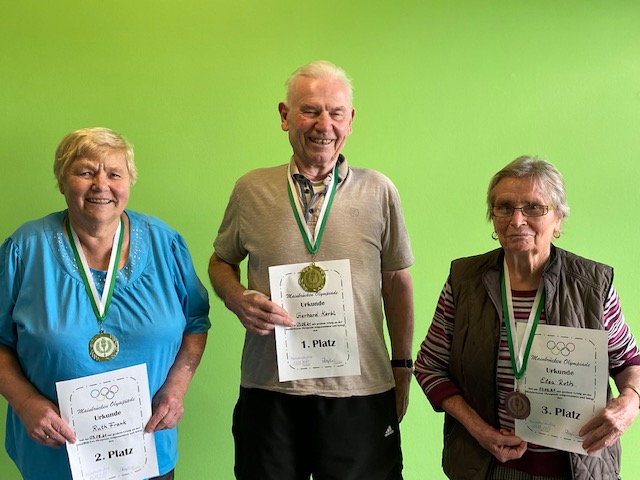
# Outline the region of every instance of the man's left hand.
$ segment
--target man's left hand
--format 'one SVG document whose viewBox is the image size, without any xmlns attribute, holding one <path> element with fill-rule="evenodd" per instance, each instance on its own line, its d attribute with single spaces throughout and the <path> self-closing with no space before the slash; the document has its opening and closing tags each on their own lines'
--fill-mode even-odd
<svg viewBox="0 0 640 480">
<path fill-rule="evenodd" d="M 396 406 L 398 418 L 398 421 L 401 422 L 407 410 L 409 402 L 409 396 L 410 386 L 413 375 L 411 368 L 400 367 L 392 368 L 396 386 L 395 392 L 396 398 Z"/>
</svg>

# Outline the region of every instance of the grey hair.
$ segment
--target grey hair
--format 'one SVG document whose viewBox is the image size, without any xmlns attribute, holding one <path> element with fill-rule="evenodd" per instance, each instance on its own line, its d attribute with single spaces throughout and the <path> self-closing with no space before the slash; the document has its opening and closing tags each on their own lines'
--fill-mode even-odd
<svg viewBox="0 0 640 480">
<path fill-rule="evenodd" d="M 286 97 L 287 104 L 291 104 L 292 93 L 296 80 L 300 77 L 305 77 L 317 79 L 326 77 L 338 79 L 347 87 L 350 105 L 353 101 L 353 89 L 351 80 L 343 69 L 328 61 L 324 60 L 320 60 L 309 63 L 298 68 L 291 74 L 285 83 L 287 88 Z"/>
<path fill-rule="evenodd" d="M 117 133 L 107 128 L 95 127 L 75 130 L 64 137 L 58 146 L 55 154 L 54 167 L 54 174 L 59 188 L 62 188 L 63 181 L 68 167 L 75 159 L 84 158 L 100 159 L 114 150 L 122 152 L 124 155 L 132 186 L 137 180 L 138 172 L 134 162 L 133 146 L 123 137 Z"/>
<path fill-rule="evenodd" d="M 492 209 L 495 199 L 495 188 L 500 181 L 505 178 L 531 178 L 535 186 L 545 193 L 549 199 L 562 222 L 569 216 L 569 207 L 566 200 L 566 195 L 564 183 L 562 176 L 556 168 L 549 162 L 534 156 L 520 156 L 514 160 L 494 175 L 489 185 L 487 193 L 487 217 L 490 222 L 492 219 Z"/>
</svg>

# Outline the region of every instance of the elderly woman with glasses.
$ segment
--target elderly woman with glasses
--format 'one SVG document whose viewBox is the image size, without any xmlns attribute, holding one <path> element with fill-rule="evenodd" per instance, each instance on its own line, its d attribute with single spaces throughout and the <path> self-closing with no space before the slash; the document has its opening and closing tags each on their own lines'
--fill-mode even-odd
<svg viewBox="0 0 640 480">
<path fill-rule="evenodd" d="M 447 477 L 454 479 L 618 479 L 620 469 L 620 436 L 636 417 L 640 403 L 640 356 L 635 340 L 624 320 L 610 267 L 578 256 L 553 245 L 568 214 L 562 177 L 552 164 L 538 158 L 520 157 L 498 172 L 490 183 L 487 196 L 488 216 L 494 227 L 493 238 L 499 241 L 501 248 L 476 256 L 455 260 L 440 296 L 433 320 L 415 362 L 415 374 L 434 410 L 445 412 L 443 467 Z M 556 374 L 575 375 L 579 367 L 547 368 L 549 386 L 527 384 L 527 364 L 535 364 L 529 354 L 539 331 L 584 332 L 565 328 L 607 331 L 601 334 L 603 367 L 615 381 L 620 395 L 614 398 L 605 380 L 601 386 L 603 408 L 593 408 L 591 418 L 584 419 L 575 407 L 581 402 L 567 393 L 578 380 L 559 379 Z M 544 440 L 538 444 L 529 439 L 527 429 L 517 430 L 531 416 L 540 426 L 543 410 L 551 416 L 572 416 L 576 422 L 575 448 L 555 448 Z M 553 402 L 574 407 L 554 409 L 539 406 L 539 398 L 550 398 Z M 534 439 L 546 439 L 542 434 Z"/>
</svg>

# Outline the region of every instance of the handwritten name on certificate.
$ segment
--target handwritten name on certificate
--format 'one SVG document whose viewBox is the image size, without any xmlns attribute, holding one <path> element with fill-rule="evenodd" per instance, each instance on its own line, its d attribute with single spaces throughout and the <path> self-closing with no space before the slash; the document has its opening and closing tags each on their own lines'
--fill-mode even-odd
<svg viewBox="0 0 640 480">
<path fill-rule="evenodd" d="M 531 414 L 527 419 L 515 421 L 516 435 L 524 440 L 544 446 L 581 454 L 587 453 L 581 446 L 583 439 L 578 434 L 581 427 L 606 405 L 606 396 L 608 384 L 608 347 L 606 331 L 548 325 L 538 325 L 532 346 L 524 378 L 524 392 L 531 402 Z M 522 328 L 519 323 L 518 329 L 519 335 Z"/>
<path fill-rule="evenodd" d="M 77 439 L 75 444 L 67 443 L 66 447 L 74 480 L 114 480 L 118 479 L 139 480 L 158 475 L 158 469 L 154 436 L 144 432 L 144 428 L 151 416 L 151 403 L 146 365 L 142 364 L 109 372 L 56 383 L 61 416 L 74 431 Z"/>
<path fill-rule="evenodd" d="M 324 286 L 317 292 L 306 291 L 300 284 L 300 273 L 310 264 L 304 263 L 269 267 L 271 300 L 288 311 L 289 315 L 297 324 L 293 327 L 276 326 L 275 333 L 279 380 L 286 381 L 301 379 L 334 377 L 360 374 L 360 364 L 353 301 L 353 294 L 349 259 L 314 263 L 324 271 L 326 278 Z"/>
</svg>

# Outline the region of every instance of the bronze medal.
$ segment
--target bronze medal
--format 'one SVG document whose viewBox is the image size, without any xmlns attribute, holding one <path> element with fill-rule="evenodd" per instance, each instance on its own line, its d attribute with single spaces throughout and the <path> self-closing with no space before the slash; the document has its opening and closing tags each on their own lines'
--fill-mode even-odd
<svg viewBox="0 0 640 480">
<path fill-rule="evenodd" d="M 99 333 L 91 338 L 89 345 L 89 355 L 95 360 L 100 362 L 112 360 L 118 354 L 119 348 L 117 337 L 107 333 Z"/>
<path fill-rule="evenodd" d="M 506 410 L 509 415 L 516 419 L 526 419 L 530 415 L 531 405 L 529 400 L 526 395 L 520 392 L 512 392 L 506 395 L 504 404 Z"/>
<path fill-rule="evenodd" d="M 306 292 L 318 292 L 324 288 L 326 280 L 326 273 L 322 268 L 314 264 L 311 264 L 303 269 L 300 273 L 299 280 L 299 284 Z"/>
</svg>

